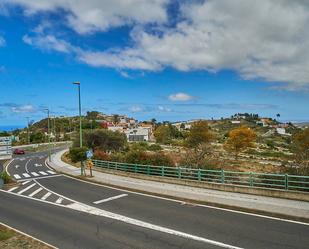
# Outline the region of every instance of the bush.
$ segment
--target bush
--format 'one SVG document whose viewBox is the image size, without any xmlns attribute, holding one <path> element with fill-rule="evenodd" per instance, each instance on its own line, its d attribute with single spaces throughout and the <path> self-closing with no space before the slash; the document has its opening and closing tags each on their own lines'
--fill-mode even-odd
<svg viewBox="0 0 309 249">
<path fill-rule="evenodd" d="M 12 179 L 10 175 L 8 175 L 8 173 L 4 171 L 0 174 L 0 178 L 3 179 L 4 183 L 4 184 L 8 184 L 8 183 L 12 182 Z"/>
<path fill-rule="evenodd" d="M 109 154 L 108 154 L 105 152 L 101 150 L 96 150 L 94 153 L 93 159 L 106 161 L 110 160 L 110 158 Z"/>
<path fill-rule="evenodd" d="M 148 149 L 150 151 L 161 151 L 162 149 L 162 147 L 158 144 L 153 144 L 149 146 Z"/>
<path fill-rule="evenodd" d="M 174 164 L 170 157 L 166 155 L 163 153 L 156 153 L 150 154 L 143 151 L 131 151 L 127 153 L 124 158 L 124 162 L 135 164 L 155 165 L 156 166 L 174 166 Z"/>
<path fill-rule="evenodd" d="M 147 142 L 137 142 L 139 143 L 135 143 L 131 144 L 130 149 L 132 150 L 145 151 L 149 149 L 148 144 Z"/>
<path fill-rule="evenodd" d="M 83 147 L 82 148 L 78 147 L 74 147 L 76 148 L 70 148 L 69 156 L 71 159 L 73 163 L 77 163 L 78 162 L 87 160 L 87 158 L 86 154 L 87 148 Z"/>
</svg>

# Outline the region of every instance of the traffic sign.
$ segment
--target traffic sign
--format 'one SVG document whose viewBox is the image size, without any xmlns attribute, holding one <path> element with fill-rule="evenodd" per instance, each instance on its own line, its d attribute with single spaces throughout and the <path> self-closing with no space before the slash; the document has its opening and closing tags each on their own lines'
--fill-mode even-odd
<svg viewBox="0 0 309 249">
<path fill-rule="evenodd" d="M 92 150 L 88 150 L 86 153 L 87 158 L 89 159 L 93 157 L 93 151 Z"/>
<path fill-rule="evenodd" d="M 11 143 L 12 145 L 11 137 L 0 137 L 0 160 L 11 159 L 12 157 L 12 148 Z"/>
</svg>

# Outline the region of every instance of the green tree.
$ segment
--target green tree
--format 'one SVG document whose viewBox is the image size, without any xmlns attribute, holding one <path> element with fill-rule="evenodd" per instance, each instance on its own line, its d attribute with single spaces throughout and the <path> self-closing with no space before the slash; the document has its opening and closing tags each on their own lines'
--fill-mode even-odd
<svg viewBox="0 0 309 249">
<path fill-rule="evenodd" d="M 155 130 L 154 135 L 156 139 L 157 142 L 160 143 L 165 144 L 170 143 L 170 142 L 172 138 L 172 133 L 169 126 L 163 125 L 160 126 L 156 128 L 158 129 Z"/>
<path fill-rule="evenodd" d="M 190 130 L 186 141 L 188 146 L 192 148 L 198 148 L 196 147 L 202 144 L 208 144 L 213 140 L 214 136 L 212 132 L 211 132 L 207 121 L 200 121 L 193 123 L 193 124 Z"/>
<path fill-rule="evenodd" d="M 118 151 L 124 149 L 127 143 L 127 139 L 125 135 L 125 134 L 119 132 L 115 132 L 108 130 L 103 129 L 99 129 L 97 130 L 89 131 L 85 131 L 83 134 L 83 140 L 86 146 L 95 150 L 97 149 L 105 151 Z M 79 146 L 79 141 L 78 136 L 74 141 L 74 146 L 77 147 Z"/>
</svg>

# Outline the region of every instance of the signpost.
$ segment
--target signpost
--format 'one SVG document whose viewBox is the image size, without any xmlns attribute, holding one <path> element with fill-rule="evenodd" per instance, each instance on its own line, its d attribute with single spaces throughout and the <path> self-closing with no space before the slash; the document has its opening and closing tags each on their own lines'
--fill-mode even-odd
<svg viewBox="0 0 309 249">
<path fill-rule="evenodd" d="M 91 177 L 93 176 L 92 172 L 93 162 L 92 163 L 91 159 L 93 156 L 93 152 L 92 150 L 88 150 L 86 153 L 88 161 L 87 159 L 87 167 L 88 167 L 90 171 L 90 175 Z"/>
<path fill-rule="evenodd" d="M 0 160 L 7 160 L 12 158 L 12 144 L 11 137 L 0 137 Z"/>
</svg>

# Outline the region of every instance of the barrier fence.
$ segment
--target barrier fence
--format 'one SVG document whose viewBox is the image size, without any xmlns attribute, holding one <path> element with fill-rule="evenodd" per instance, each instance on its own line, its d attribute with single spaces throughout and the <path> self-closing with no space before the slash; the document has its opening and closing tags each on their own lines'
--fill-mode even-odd
<svg viewBox="0 0 309 249">
<path fill-rule="evenodd" d="M 97 160 L 93 160 L 94 166 L 103 168 L 135 173 L 143 174 L 151 176 L 158 176 L 176 178 L 186 180 L 192 180 L 202 182 L 238 185 L 242 186 L 263 188 L 284 190 L 305 191 L 309 191 L 309 176 L 305 176 L 282 174 L 256 173 L 257 172 L 240 172 L 221 170 L 210 170 L 198 169 L 183 167 L 176 167 L 156 166 L 124 163 L 105 161 Z"/>
</svg>

